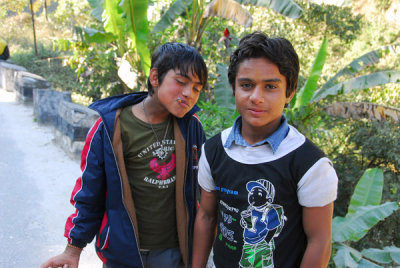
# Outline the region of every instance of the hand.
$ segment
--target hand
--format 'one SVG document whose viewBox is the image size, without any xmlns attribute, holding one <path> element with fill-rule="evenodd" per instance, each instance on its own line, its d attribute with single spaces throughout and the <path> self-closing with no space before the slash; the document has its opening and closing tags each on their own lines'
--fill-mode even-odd
<svg viewBox="0 0 400 268">
<path fill-rule="evenodd" d="M 63 253 L 52 258 L 47 261 L 40 266 L 40 268 L 50 268 L 48 267 L 55 268 L 60 268 L 58 267 L 65 268 L 78 268 L 79 261 L 80 255 L 82 250 L 80 249 L 72 248 L 67 246 Z"/>
<path fill-rule="evenodd" d="M 245 220 L 242 218 L 241 217 L 240 224 L 242 228 L 247 228 L 247 224 Z"/>
</svg>

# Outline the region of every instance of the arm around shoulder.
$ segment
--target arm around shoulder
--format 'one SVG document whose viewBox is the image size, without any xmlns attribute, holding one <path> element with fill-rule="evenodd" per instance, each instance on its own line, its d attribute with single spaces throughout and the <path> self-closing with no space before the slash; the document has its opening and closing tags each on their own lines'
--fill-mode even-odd
<svg viewBox="0 0 400 268">
<path fill-rule="evenodd" d="M 310 267 L 314 267 L 318 268 L 327 267 L 330 258 L 331 250 L 332 217 L 333 215 L 333 202 L 332 202 L 322 207 L 303 207 L 303 226 L 305 233 L 307 237 L 307 247 L 301 263 L 301 268 Z"/>
<path fill-rule="evenodd" d="M 194 268 L 205 268 L 215 236 L 215 231 L 217 219 L 217 206 L 216 195 L 215 191 L 208 192 L 202 189 L 200 207 L 196 217 L 194 229 L 193 261 L 192 266 Z"/>
</svg>

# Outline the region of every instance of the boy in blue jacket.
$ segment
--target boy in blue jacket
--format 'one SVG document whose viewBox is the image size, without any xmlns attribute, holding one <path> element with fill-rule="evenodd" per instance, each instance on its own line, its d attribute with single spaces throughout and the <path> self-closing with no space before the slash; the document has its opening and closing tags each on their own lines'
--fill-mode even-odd
<svg viewBox="0 0 400 268">
<path fill-rule="evenodd" d="M 69 239 L 64 252 L 44 263 L 41 267 L 78 267 L 80 252 L 96 236 L 96 252 L 106 268 L 139 267 L 188 267 L 191 261 L 192 242 L 194 219 L 196 211 L 196 193 L 199 150 L 205 139 L 204 131 L 195 113 L 199 108 L 195 106 L 201 91 L 207 83 L 207 68 L 201 55 L 192 47 L 178 43 L 168 43 L 159 47 L 152 56 L 151 70 L 148 80 L 148 93 L 143 92 L 111 97 L 94 102 L 90 107 L 98 112 L 100 117 L 88 133 L 81 157 L 82 176 L 78 179 L 71 195 L 71 202 L 77 210 L 67 220 L 64 235 Z"/>
<path fill-rule="evenodd" d="M 195 223 L 193 262 L 193 268 L 205 267 L 212 246 L 214 263 L 216 268 L 251 267 L 314 267 L 326 267 L 330 258 L 331 244 L 331 224 L 333 209 L 337 188 L 337 176 L 331 162 L 317 147 L 294 128 L 288 124 L 283 113 L 284 108 L 294 96 L 297 84 L 299 69 L 299 62 L 297 54 L 288 40 L 281 38 L 270 38 L 259 32 L 255 32 L 242 38 L 237 49 L 230 58 L 228 77 L 233 90 L 237 109 L 240 115 L 231 128 L 225 130 L 207 141 L 204 145 L 199 163 L 199 184 L 202 188 L 200 206 Z"/>
</svg>

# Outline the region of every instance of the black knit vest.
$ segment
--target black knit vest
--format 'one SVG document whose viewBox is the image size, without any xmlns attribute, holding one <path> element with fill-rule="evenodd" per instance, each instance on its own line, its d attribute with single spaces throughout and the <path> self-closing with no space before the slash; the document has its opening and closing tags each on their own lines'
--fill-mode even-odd
<svg viewBox="0 0 400 268">
<path fill-rule="evenodd" d="M 246 252 L 262 252 L 262 246 L 267 244 L 271 247 L 274 267 L 299 267 L 306 247 L 306 238 L 302 224 L 302 206 L 298 203 L 297 192 L 297 184 L 306 172 L 320 159 L 324 157 L 324 153 L 306 138 L 304 143 L 284 156 L 273 161 L 256 164 L 245 164 L 230 158 L 225 151 L 221 139 L 221 133 L 206 141 L 205 152 L 216 187 L 218 209 L 217 236 L 213 246 L 214 262 L 217 268 L 250 267 L 262 267 L 260 263 L 247 266 L 242 263 L 244 247 Z M 252 211 L 252 216 L 247 215 L 248 226 L 254 226 L 246 231 L 242 221 L 246 220 L 245 211 Z"/>
</svg>

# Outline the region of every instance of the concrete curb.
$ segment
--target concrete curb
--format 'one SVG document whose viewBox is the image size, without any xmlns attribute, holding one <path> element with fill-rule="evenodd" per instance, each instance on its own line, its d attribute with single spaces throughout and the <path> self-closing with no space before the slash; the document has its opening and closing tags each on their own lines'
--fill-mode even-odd
<svg viewBox="0 0 400 268">
<path fill-rule="evenodd" d="M 42 77 L 28 72 L 25 68 L 6 61 L 0 61 L 0 87 L 10 92 L 15 92 L 18 100 L 28 106 L 33 106 L 33 113 L 38 124 L 53 126 L 55 141 L 72 159 L 79 159 L 83 148 L 86 135 L 90 128 L 100 116 L 96 112 L 83 105 L 76 104 L 71 101 L 71 92 L 62 92 L 51 89 L 51 84 Z"/>
</svg>

